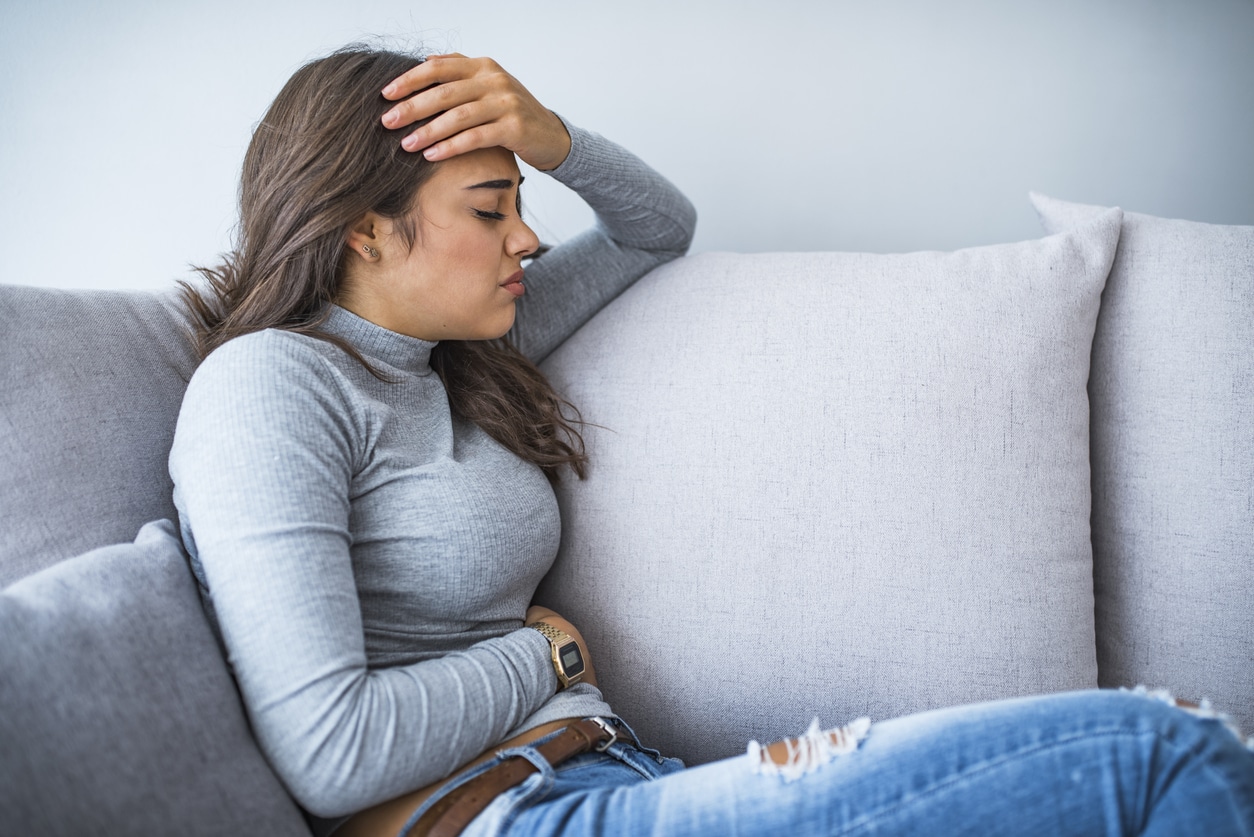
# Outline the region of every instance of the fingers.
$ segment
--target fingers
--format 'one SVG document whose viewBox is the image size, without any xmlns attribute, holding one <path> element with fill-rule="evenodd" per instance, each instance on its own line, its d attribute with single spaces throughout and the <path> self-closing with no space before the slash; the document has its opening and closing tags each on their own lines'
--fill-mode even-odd
<svg viewBox="0 0 1254 837">
<path fill-rule="evenodd" d="M 459 78 L 463 78 L 473 74 L 473 64 L 491 59 L 470 59 L 458 53 L 430 56 L 386 85 L 382 92 L 385 99 L 398 100 L 424 89 L 434 84 L 444 83 Z"/>
<path fill-rule="evenodd" d="M 407 100 L 393 109 L 393 114 L 405 107 L 405 116 L 397 115 L 384 122 L 390 128 L 426 119 L 431 120 L 402 139 L 402 146 L 409 151 L 425 149 L 434 153 L 427 155 L 429 159 L 439 159 L 476 148 L 515 144 L 523 129 L 516 98 L 509 93 L 496 93 L 481 83 L 472 81 L 448 83 Z M 456 141 L 431 148 L 451 136 Z"/>
<path fill-rule="evenodd" d="M 552 170 L 569 154 L 570 137 L 561 121 L 533 97 L 527 89 L 491 59 L 455 55 L 435 56 L 407 71 L 384 88 L 384 97 L 397 102 L 381 118 L 388 129 L 399 130 L 420 121 L 431 120 L 412 131 L 401 142 L 407 151 L 422 151 L 429 160 L 440 160 L 480 148 L 499 146 L 514 152 L 527 163 L 541 170 Z"/>
<path fill-rule="evenodd" d="M 410 152 L 425 149 L 461 132 L 469 132 L 466 137 L 460 137 L 456 143 L 438 148 L 427 154 L 429 159 L 439 159 L 476 148 L 515 143 L 522 128 L 518 115 L 529 103 L 514 89 L 517 85 L 512 78 L 503 73 L 481 72 L 468 78 L 455 77 L 424 89 L 397 104 L 382 116 L 384 126 L 394 130 L 424 120 L 432 120 L 404 137 L 401 145 Z"/>
<path fill-rule="evenodd" d="M 423 148 L 423 154 L 430 160 L 439 160 L 479 148 L 502 147 L 512 148 L 521 131 L 516 119 L 507 112 L 493 113 L 493 109 L 471 104 L 457 107 L 417 131 L 402 141 L 402 145 L 406 150 L 415 151 Z"/>
<path fill-rule="evenodd" d="M 385 126 L 392 129 L 397 129 L 480 98 L 488 93 L 487 85 L 482 78 L 451 80 L 426 88 L 399 102 L 383 114 L 382 121 Z"/>
<path fill-rule="evenodd" d="M 505 92 L 520 85 L 491 59 L 471 59 L 458 55 L 448 56 L 435 56 L 408 71 L 384 88 L 383 95 L 390 100 L 402 100 L 383 115 L 382 121 L 388 128 L 397 129 L 466 103 L 491 95 L 495 92 Z"/>
</svg>

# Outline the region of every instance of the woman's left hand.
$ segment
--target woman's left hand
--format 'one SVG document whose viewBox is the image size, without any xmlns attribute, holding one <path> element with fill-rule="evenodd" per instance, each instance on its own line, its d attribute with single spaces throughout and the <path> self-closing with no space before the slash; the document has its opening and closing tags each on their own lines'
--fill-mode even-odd
<svg viewBox="0 0 1254 837">
<path fill-rule="evenodd" d="M 436 117 L 401 140 L 404 148 L 410 151 L 422 150 L 427 160 L 441 160 L 479 148 L 504 147 L 538 170 L 552 170 L 562 163 L 570 151 L 571 139 L 560 119 L 538 102 L 523 85 L 488 58 L 471 58 L 458 54 L 432 56 L 391 82 L 382 92 L 385 98 L 399 103 L 381 117 L 386 128 L 398 129 L 429 117 Z"/>
</svg>

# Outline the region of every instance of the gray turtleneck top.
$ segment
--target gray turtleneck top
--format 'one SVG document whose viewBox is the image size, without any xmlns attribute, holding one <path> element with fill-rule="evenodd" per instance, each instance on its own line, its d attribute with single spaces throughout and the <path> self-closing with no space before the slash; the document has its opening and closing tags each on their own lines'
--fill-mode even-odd
<svg viewBox="0 0 1254 837">
<path fill-rule="evenodd" d="M 439 780 L 501 740 L 555 719 L 611 713 L 597 689 L 585 684 L 558 693 L 547 640 L 521 623 L 535 589 L 557 554 L 560 524 L 555 496 L 539 468 L 516 457 L 472 424 L 452 416 L 442 383 L 427 364 L 433 344 L 389 331 L 335 306 L 324 330 L 347 340 L 394 382 L 385 383 L 328 341 L 275 329 L 231 339 L 202 362 L 187 388 L 169 461 L 182 534 L 210 616 L 218 629 L 260 746 L 296 800 L 318 817 L 340 817 Z M 512 337 L 537 362 L 641 274 L 687 251 L 695 223 L 693 207 L 672 185 L 622 148 L 568 124 L 573 149 L 552 176 L 573 189 L 597 212 L 596 226 L 530 264 Z"/>
</svg>

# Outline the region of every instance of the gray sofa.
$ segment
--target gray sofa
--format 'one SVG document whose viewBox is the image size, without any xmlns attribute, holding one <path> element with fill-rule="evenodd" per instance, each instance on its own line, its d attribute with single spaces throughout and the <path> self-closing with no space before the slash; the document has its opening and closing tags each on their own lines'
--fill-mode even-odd
<svg viewBox="0 0 1254 837">
<path fill-rule="evenodd" d="M 1144 684 L 1211 701 L 1254 730 L 1254 226 L 1212 226 L 1066 203 L 1033 195 L 1048 237 L 947 253 L 697 254 L 653 271 L 544 360 L 544 369 L 583 411 L 592 463 L 589 479 L 559 487 L 565 527 L 560 559 L 537 595 L 585 629 L 608 698 L 648 741 L 695 763 L 743 751 L 746 742 L 800 733 L 815 715 L 832 726 L 865 714 L 877 719 L 949 704 L 1063 689 Z M 176 540 L 165 461 L 182 392 L 195 364 L 172 293 L 74 292 L 1 285 L 0 299 L 0 832 L 30 834 L 309 834 L 302 817 L 260 754 Z"/>
</svg>

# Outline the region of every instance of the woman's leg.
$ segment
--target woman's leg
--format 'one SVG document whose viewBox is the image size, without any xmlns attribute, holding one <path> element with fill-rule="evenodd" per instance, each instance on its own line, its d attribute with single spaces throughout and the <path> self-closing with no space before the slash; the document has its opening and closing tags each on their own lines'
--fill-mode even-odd
<svg viewBox="0 0 1254 837">
<path fill-rule="evenodd" d="M 1085 692 L 999 702 L 937 711 L 876 724 L 858 748 L 790 781 L 761 766 L 761 760 L 745 756 L 666 775 L 653 781 L 626 782 L 623 764 L 583 763 L 565 777 L 561 770 L 533 783 L 516 808 L 503 798 L 470 827 L 466 835 L 669 835 L 994 834 L 1037 835 L 1254 835 L 1254 756 L 1215 720 L 1201 720 L 1154 699 L 1121 692 Z"/>
</svg>

